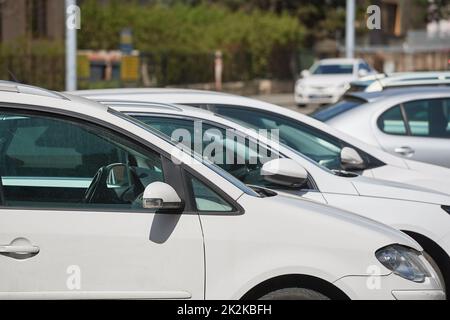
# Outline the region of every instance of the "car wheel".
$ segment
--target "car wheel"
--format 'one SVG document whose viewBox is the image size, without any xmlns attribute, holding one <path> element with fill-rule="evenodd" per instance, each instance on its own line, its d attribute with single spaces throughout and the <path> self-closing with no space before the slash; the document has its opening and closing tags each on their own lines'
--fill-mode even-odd
<svg viewBox="0 0 450 320">
<path fill-rule="evenodd" d="M 308 105 L 304 104 L 297 103 L 297 106 L 301 108 L 304 108 Z"/>
<path fill-rule="evenodd" d="M 322 294 L 316 291 L 308 289 L 300 288 L 288 288 L 286 289 L 282 289 L 271 292 L 261 297 L 259 300 L 330 300 L 329 298 Z"/>
</svg>

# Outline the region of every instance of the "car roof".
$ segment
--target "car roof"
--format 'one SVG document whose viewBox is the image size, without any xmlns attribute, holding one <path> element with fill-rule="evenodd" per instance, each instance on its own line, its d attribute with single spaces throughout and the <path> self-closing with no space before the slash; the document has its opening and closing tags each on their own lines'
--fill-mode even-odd
<svg viewBox="0 0 450 320">
<path fill-rule="evenodd" d="M 60 99 L 66 99 L 70 100 L 69 98 L 55 91 L 53 91 L 34 86 L 23 84 L 17 82 L 2 80 L 0 80 L 0 91 L 6 92 L 10 92 L 26 94 L 30 94 L 38 96 L 49 97 Z"/>
<path fill-rule="evenodd" d="M 390 97 L 406 96 L 404 95 L 410 96 L 414 95 L 419 96 L 424 96 L 444 94 L 446 95 L 450 94 L 450 87 L 422 86 L 418 86 L 420 87 L 394 88 L 385 91 L 367 92 L 355 92 L 347 93 L 344 97 L 355 98 L 369 103 L 373 102 Z"/>
<path fill-rule="evenodd" d="M 126 94 L 131 94 L 135 95 L 142 94 L 203 94 L 224 96 L 229 94 L 221 92 L 205 90 L 195 89 L 169 88 L 116 88 L 112 89 L 103 89 L 81 90 L 66 93 L 87 97 L 101 95 L 108 95 L 110 96 Z"/>
<path fill-rule="evenodd" d="M 194 117 L 201 118 L 206 118 L 210 119 L 218 117 L 222 118 L 208 110 L 180 104 L 160 103 L 137 101 L 128 101 L 123 99 L 113 100 L 109 100 L 97 99 L 97 101 L 112 108 L 122 112 L 151 113 L 167 114 L 180 115 L 187 114 Z"/>
</svg>

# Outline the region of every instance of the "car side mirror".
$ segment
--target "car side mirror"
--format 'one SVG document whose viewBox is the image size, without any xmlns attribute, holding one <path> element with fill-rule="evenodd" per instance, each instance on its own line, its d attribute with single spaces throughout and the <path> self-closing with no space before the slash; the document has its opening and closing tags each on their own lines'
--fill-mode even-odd
<svg viewBox="0 0 450 320">
<path fill-rule="evenodd" d="M 301 72 L 301 76 L 302 78 L 306 78 L 310 76 L 311 74 L 309 70 L 306 69 Z"/>
<path fill-rule="evenodd" d="M 179 196 L 172 186 L 162 182 L 153 182 L 146 187 L 143 194 L 142 205 L 144 209 L 151 209 L 160 212 L 181 213 L 184 209 L 184 202 Z"/>
<path fill-rule="evenodd" d="M 299 164 L 291 159 L 284 158 L 282 159 L 275 159 L 267 162 L 262 166 L 261 170 L 261 174 L 265 180 L 271 183 L 282 186 L 294 188 L 295 187 L 301 187 L 305 185 L 308 179 L 308 174 L 304 167 Z"/>
<path fill-rule="evenodd" d="M 341 151 L 340 155 L 341 165 L 344 170 L 361 170 L 365 169 L 365 163 L 361 156 L 360 155 L 355 149 L 348 147 L 344 147 Z"/>
</svg>

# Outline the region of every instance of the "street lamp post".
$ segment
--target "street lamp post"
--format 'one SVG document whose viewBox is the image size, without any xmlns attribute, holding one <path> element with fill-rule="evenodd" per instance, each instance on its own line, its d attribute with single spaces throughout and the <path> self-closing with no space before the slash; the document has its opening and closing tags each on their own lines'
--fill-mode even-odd
<svg viewBox="0 0 450 320">
<path fill-rule="evenodd" d="M 65 0 L 65 7 L 66 19 L 65 23 L 66 31 L 66 39 L 65 43 L 66 47 L 66 91 L 73 91 L 77 89 L 77 60 L 76 62 L 77 54 L 77 29 L 76 24 L 70 19 L 77 19 L 75 15 L 80 13 L 78 12 L 72 12 L 76 7 L 76 0 Z"/>
<path fill-rule="evenodd" d="M 346 16 L 346 57 L 349 58 L 354 58 L 355 40 L 355 0 L 347 0 L 346 5 L 346 11 L 347 9 Z"/>
</svg>

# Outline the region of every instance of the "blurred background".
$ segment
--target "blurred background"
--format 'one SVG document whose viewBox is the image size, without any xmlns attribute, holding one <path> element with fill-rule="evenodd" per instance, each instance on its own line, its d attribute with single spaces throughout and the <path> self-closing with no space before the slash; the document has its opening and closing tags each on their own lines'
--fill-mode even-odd
<svg viewBox="0 0 450 320">
<path fill-rule="evenodd" d="M 81 19 L 80 28 L 77 32 L 76 75 L 78 89 L 126 87 L 181 87 L 220 90 L 244 95 L 257 96 L 284 105 L 292 105 L 294 85 L 302 70 L 308 68 L 318 59 L 345 56 L 346 0 L 141 0 L 137 1 L 105 0 L 80 0 L 75 3 L 80 7 Z M 379 72 L 440 71 L 450 70 L 450 0 L 356 0 L 354 56 L 363 58 Z M 66 65 L 65 61 L 66 13 L 65 0 L 0 0 L 0 78 L 60 90 L 65 90 Z M 369 30 L 366 24 L 368 6 L 374 4 L 381 8 L 381 29 Z"/>
</svg>

